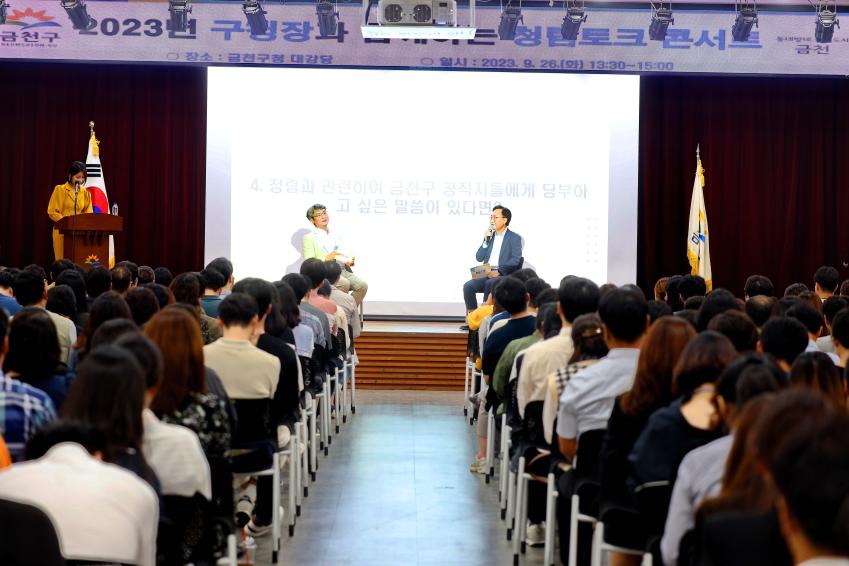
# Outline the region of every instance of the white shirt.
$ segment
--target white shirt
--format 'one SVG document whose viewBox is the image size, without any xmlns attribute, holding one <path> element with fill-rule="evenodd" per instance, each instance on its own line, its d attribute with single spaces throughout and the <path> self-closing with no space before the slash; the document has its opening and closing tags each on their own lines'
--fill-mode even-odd
<svg viewBox="0 0 849 566">
<path fill-rule="evenodd" d="M 821 337 L 816 340 L 816 345 L 820 351 L 827 353 L 837 354 L 831 335 Z"/>
<path fill-rule="evenodd" d="M 809 341 L 807 346 L 805 352 L 821 352 L 826 353 L 835 365 L 839 367 L 840 365 L 840 358 L 834 353 L 827 352 L 823 352 L 818 346 L 817 342 L 809 338 Z"/>
<path fill-rule="evenodd" d="M 311 232 L 313 233 L 317 244 L 329 253 L 335 251 L 341 254 L 336 259 L 341 262 L 346 263 L 351 260 L 351 256 L 346 249 L 342 240 L 335 231 L 332 233 L 319 228 L 313 228 Z"/>
<path fill-rule="evenodd" d="M 151 410 L 145 409 L 142 414 L 144 431 L 142 449 L 145 459 L 159 478 L 163 495 L 171 495 L 185 497 L 193 497 L 197 492 L 208 500 L 212 499 L 211 484 L 211 475 L 208 463 L 196 433 L 182 426 L 161 422 Z"/>
<path fill-rule="evenodd" d="M 497 269 L 500 255 L 500 251 L 503 243 L 504 233 L 500 234 L 496 233 L 492 239 L 490 244 L 491 246 L 491 252 L 489 258 L 489 263 L 492 269 Z"/>
<path fill-rule="evenodd" d="M 53 447 L 40 459 L 16 464 L 0 474 L 0 497 L 38 507 L 49 516 L 56 529 L 63 557 L 76 560 L 103 561 L 153 566 L 156 562 L 156 540 L 159 510 L 157 495 L 149 485 L 134 474 L 115 465 L 104 463 L 94 458 L 80 445 L 73 443 L 62 443 Z"/>
<path fill-rule="evenodd" d="M 525 352 L 524 358 L 518 378 L 517 391 L 518 410 L 520 415 L 524 417 L 524 410 L 528 403 L 535 401 L 544 401 L 548 388 L 550 376 L 558 369 L 567 366 L 574 350 L 571 334 L 571 326 L 566 324 L 558 335 L 532 345 Z"/>
<path fill-rule="evenodd" d="M 71 349 L 77 340 L 77 334 L 76 327 L 70 319 L 50 311 L 46 311 L 56 327 L 60 348 L 60 360 L 67 364 Z"/>
</svg>

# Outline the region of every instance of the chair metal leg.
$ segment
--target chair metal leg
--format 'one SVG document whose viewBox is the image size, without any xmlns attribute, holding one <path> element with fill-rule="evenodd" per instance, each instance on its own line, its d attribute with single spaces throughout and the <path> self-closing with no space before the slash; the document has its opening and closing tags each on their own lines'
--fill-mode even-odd
<svg viewBox="0 0 849 566">
<path fill-rule="evenodd" d="M 309 452 L 310 464 L 309 469 L 311 481 L 315 481 L 315 476 L 317 469 L 317 452 L 316 448 L 317 434 L 317 427 L 316 402 L 315 398 L 310 398 L 310 402 L 308 411 L 309 435 Z"/>
<path fill-rule="evenodd" d="M 297 444 L 294 458 L 296 463 L 295 474 L 295 482 L 294 487 L 296 495 L 296 515 L 300 517 L 305 486 L 304 479 L 304 462 L 301 449 L 303 440 L 302 435 L 302 424 L 299 420 L 295 425 L 294 435 L 297 440 Z"/>
<path fill-rule="evenodd" d="M 509 427 L 506 423 L 506 414 L 502 414 L 502 419 L 500 456 L 499 477 L 499 503 L 501 518 L 504 519 L 506 515 L 507 501 L 507 486 L 509 463 L 509 448 L 510 444 L 509 440 L 510 432 Z"/>
<path fill-rule="evenodd" d="M 464 379 L 463 408 L 463 412 L 464 416 L 468 416 L 469 408 L 469 397 L 471 394 L 469 390 L 471 371 L 472 365 L 471 367 L 470 359 L 467 354 L 465 362 Z"/>
<path fill-rule="evenodd" d="M 485 456 L 486 464 L 485 479 L 485 483 L 489 484 L 494 471 L 494 460 L 495 428 L 494 424 L 495 422 L 494 413 L 495 409 L 493 406 L 487 413 L 487 444 Z"/>
<path fill-rule="evenodd" d="M 544 556 L 544 566 L 554 566 L 554 549 L 556 525 L 556 507 L 558 495 L 555 483 L 555 477 L 553 473 L 549 473 L 547 479 L 546 508 L 545 516 L 546 518 Z"/>
<path fill-rule="evenodd" d="M 513 547 L 514 563 L 517 563 L 520 551 L 520 544 L 522 540 L 523 527 L 522 523 L 523 511 L 522 509 L 524 501 L 524 484 L 523 480 L 525 468 L 525 460 L 524 456 L 519 459 L 518 470 L 516 477 L 516 483 L 515 512 L 513 523 Z"/>
<path fill-rule="evenodd" d="M 356 390 L 356 363 L 352 363 L 351 368 L 351 413 L 354 414 L 356 413 L 356 404 L 355 400 Z"/>
<path fill-rule="evenodd" d="M 567 566 L 577 566 L 578 525 L 579 525 L 578 517 L 580 504 L 580 499 L 578 495 L 574 494 L 571 497 L 570 519 L 569 526 L 569 541 L 568 562 Z"/>
<path fill-rule="evenodd" d="M 272 484 L 274 488 L 272 491 L 272 563 L 277 564 L 280 550 L 281 533 L 280 516 L 279 510 L 280 506 L 280 468 L 279 453 L 275 451 L 273 458 L 273 480 Z"/>
<path fill-rule="evenodd" d="M 512 534 L 515 523 L 516 496 L 517 484 L 516 478 L 517 474 L 511 470 L 508 472 L 507 497 L 507 511 L 506 515 L 507 526 L 506 537 L 508 541 L 512 539 Z"/>
<path fill-rule="evenodd" d="M 601 566 L 602 564 L 604 537 L 604 524 L 599 520 L 595 525 L 595 529 L 593 534 L 593 538 L 591 554 L 591 566 Z"/>
</svg>

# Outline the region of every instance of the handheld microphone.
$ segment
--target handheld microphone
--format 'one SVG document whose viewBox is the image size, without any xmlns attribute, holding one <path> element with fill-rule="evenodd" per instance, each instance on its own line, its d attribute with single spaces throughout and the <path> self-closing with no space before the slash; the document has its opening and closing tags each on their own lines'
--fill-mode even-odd
<svg viewBox="0 0 849 566">
<path fill-rule="evenodd" d="M 482 245 L 483 248 L 488 248 L 488 245 L 489 241 L 492 237 L 495 230 L 494 224 L 490 222 L 487 235 L 485 235 Z"/>
</svg>

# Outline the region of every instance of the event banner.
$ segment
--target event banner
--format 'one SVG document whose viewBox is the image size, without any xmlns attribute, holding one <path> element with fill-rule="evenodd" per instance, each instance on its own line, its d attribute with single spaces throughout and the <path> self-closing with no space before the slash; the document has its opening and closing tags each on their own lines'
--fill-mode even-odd
<svg viewBox="0 0 849 566">
<path fill-rule="evenodd" d="M 487 5 L 476 9 L 476 36 L 469 40 L 395 39 L 365 39 L 360 30 L 364 13 L 361 5 L 338 4 L 339 24 L 336 36 L 322 37 L 319 33 L 314 4 L 265 3 L 270 27 L 264 35 L 251 35 L 239 3 L 195 3 L 186 32 L 172 32 L 168 25 L 168 5 L 164 2 L 134 2 L 90 1 L 86 8 L 97 24 L 89 31 L 76 32 L 58 0 L 10 0 L 6 23 L 0 26 L 0 58 L 78 61 L 158 62 L 209 65 L 287 65 L 392 67 L 643 73 L 669 72 L 798 75 L 849 75 L 849 30 L 836 29 L 832 43 L 819 44 L 814 41 L 815 12 L 760 12 L 759 27 L 753 29 L 748 42 L 733 42 L 731 32 L 735 14 L 729 7 L 718 11 L 677 10 L 664 41 L 649 40 L 650 11 L 635 9 L 590 9 L 576 40 L 563 40 L 560 28 L 564 14 L 561 2 L 550 8 L 523 9 L 523 20 L 513 40 L 498 40 L 499 7 Z M 469 8 L 460 6 L 459 21 L 462 26 L 469 22 Z M 376 4 L 369 19 L 375 20 Z"/>
</svg>

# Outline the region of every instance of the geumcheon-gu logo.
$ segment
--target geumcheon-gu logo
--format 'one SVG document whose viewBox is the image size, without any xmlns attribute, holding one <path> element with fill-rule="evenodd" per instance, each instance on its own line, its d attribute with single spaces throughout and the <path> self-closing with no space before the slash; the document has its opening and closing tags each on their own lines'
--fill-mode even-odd
<svg viewBox="0 0 849 566">
<path fill-rule="evenodd" d="M 21 31 L 39 28 L 61 27 L 61 24 L 55 21 L 53 16 L 46 15 L 46 10 L 34 10 L 29 7 L 22 11 L 12 7 L 11 13 L 7 15 L 6 21 L 6 25 L 19 26 Z"/>
</svg>

